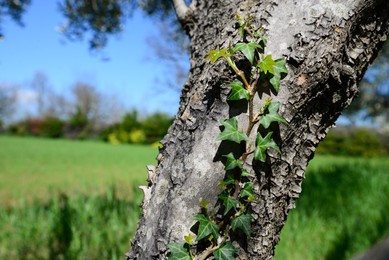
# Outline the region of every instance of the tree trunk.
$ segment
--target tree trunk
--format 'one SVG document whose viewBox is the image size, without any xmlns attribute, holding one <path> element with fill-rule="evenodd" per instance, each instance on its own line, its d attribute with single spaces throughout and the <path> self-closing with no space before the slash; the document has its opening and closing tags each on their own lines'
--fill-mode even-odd
<svg viewBox="0 0 389 260">
<path fill-rule="evenodd" d="M 247 123 L 246 107 L 231 108 L 226 101 L 228 90 L 222 87 L 235 76 L 223 62 L 210 63 L 204 60 L 210 50 L 226 47 L 238 41 L 239 37 L 236 26 L 236 14 L 253 16 L 257 27 L 263 27 L 268 41 L 265 53 L 271 53 L 274 58 L 286 57 L 289 74 L 282 82 L 281 92 L 274 99 L 281 102 L 281 113 L 288 121 L 289 125 L 281 125 L 275 129 L 276 141 L 281 147 L 282 153 L 268 152 L 270 159 L 265 164 L 253 164 L 252 171 L 255 175 L 255 191 L 258 196 L 252 205 L 252 236 L 246 241 L 240 241 L 239 259 L 271 259 L 289 210 L 295 207 L 295 201 L 299 196 L 306 167 L 318 144 L 322 140 L 341 112 L 351 101 L 357 92 L 357 83 L 385 41 L 389 26 L 388 18 L 389 6 L 386 0 L 250 0 L 197 0 L 181 20 L 191 38 L 191 67 L 189 76 L 181 95 L 180 107 L 175 120 L 162 142 L 164 146 L 160 152 L 155 181 L 146 191 L 151 196 L 145 196 L 142 215 L 135 238 L 132 243 L 132 251 L 127 254 L 127 259 L 165 259 L 168 253 L 167 244 L 173 242 L 183 242 L 183 237 L 189 233 L 191 227 L 195 222 L 191 217 L 200 211 L 199 203 L 203 199 L 215 206 L 220 189 L 216 187 L 225 175 L 224 167 L 220 160 L 220 151 L 225 148 L 215 139 L 220 132 L 219 120 L 237 115 L 241 126 Z M 256 103 L 267 98 L 272 93 L 262 93 Z"/>
</svg>

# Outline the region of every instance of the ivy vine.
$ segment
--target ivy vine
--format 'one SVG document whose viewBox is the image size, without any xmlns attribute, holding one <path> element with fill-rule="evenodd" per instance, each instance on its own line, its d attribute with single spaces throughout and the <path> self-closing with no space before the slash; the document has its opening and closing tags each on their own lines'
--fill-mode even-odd
<svg viewBox="0 0 389 260">
<path fill-rule="evenodd" d="M 244 19 L 238 15 L 239 26 L 238 30 L 243 41 L 229 47 L 210 51 L 206 59 L 213 63 L 220 59 L 224 59 L 237 77 L 227 85 L 231 90 L 227 98 L 233 106 L 234 101 L 243 100 L 247 101 L 249 123 L 245 130 L 239 128 L 237 119 L 233 117 L 221 121 L 222 130 L 216 139 L 220 141 L 233 142 L 245 145 L 245 150 L 238 156 L 231 151 L 227 154 L 223 155 L 226 174 L 224 179 L 217 186 L 222 190 L 218 197 L 220 205 L 219 211 L 210 210 L 206 201 L 200 202 L 201 212 L 192 217 L 196 222 L 192 229 L 195 235 L 189 234 L 185 238 L 185 243 L 171 243 L 167 245 L 170 251 L 169 260 L 203 260 L 213 255 L 216 260 L 234 259 L 239 250 L 232 244 L 230 237 L 234 234 L 243 235 L 247 238 L 251 236 L 251 227 L 252 217 L 249 204 L 255 199 L 253 177 L 247 168 L 248 155 L 252 154 L 255 161 L 266 162 L 268 149 L 273 149 L 277 152 L 281 152 L 279 147 L 273 139 L 270 126 L 273 122 L 288 123 L 279 113 L 280 103 L 269 98 L 265 100 L 258 111 L 254 111 L 254 98 L 258 91 L 262 91 L 269 86 L 276 96 L 280 89 L 280 80 L 288 74 L 284 59 L 273 59 L 271 55 L 265 55 L 267 40 L 263 37 L 261 29 L 257 30 L 253 26 L 251 17 Z M 237 65 L 236 60 L 243 56 L 252 67 L 248 77 Z M 255 143 L 251 143 L 249 137 L 256 126 L 256 134 Z"/>
</svg>

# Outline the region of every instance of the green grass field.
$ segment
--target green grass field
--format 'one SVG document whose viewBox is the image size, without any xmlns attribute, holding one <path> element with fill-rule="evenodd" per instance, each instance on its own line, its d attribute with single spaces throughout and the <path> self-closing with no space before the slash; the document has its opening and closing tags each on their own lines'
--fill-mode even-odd
<svg viewBox="0 0 389 260">
<path fill-rule="evenodd" d="M 142 195 L 136 186 L 145 182 L 146 175 L 145 164 L 155 164 L 156 149 L 146 146 L 121 145 L 117 146 L 91 141 L 76 141 L 10 137 L 0 135 L 0 259 L 121 259 L 129 247 L 129 240 L 133 236 L 140 213 L 139 205 Z M 355 254 L 368 248 L 378 240 L 389 234 L 389 158 L 372 158 L 372 159 L 324 156 L 318 156 L 310 163 L 303 186 L 301 197 L 297 202 L 297 208 L 291 211 L 281 235 L 281 240 L 276 249 L 275 259 L 346 259 Z"/>
<path fill-rule="evenodd" d="M 155 164 L 155 158 L 158 153 L 156 149 L 149 146 L 135 145 L 130 146 L 124 145 L 111 145 L 96 141 L 81 141 L 59 140 L 25 137 L 16 137 L 0 136 L 0 204 L 13 204 L 22 198 L 30 201 L 38 199 L 46 199 L 60 192 L 68 194 L 90 193 L 103 192 L 111 185 L 116 186 L 118 193 L 121 198 L 127 197 L 131 199 L 132 190 L 127 188 L 133 184 L 145 183 L 147 177 L 145 165 L 150 164 Z"/>
</svg>

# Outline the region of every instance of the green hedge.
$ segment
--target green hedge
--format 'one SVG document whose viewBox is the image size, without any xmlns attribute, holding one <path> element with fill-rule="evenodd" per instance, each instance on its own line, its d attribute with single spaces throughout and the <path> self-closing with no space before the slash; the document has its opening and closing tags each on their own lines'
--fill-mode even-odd
<svg viewBox="0 0 389 260">
<path fill-rule="evenodd" d="M 387 150 L 383 144 L 384 142 L 376 131 L 372 129 L 364 128 L 357 128 L 349 131 L 335 130 L 330 131 L 326 137 L 319 145 L 316 152 L 318 154 L 327 154 L 340 155 L 359 156 L 366 157 L 383 156 L 388 154 Z"/>
</svg>

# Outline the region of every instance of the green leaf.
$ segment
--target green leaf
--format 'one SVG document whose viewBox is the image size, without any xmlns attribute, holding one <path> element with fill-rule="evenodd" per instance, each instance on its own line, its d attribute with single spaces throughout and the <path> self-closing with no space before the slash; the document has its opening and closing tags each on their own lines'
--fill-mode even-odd
<svg viewBox="0 0 389 260">
<path fill-rule="evenodd" d="M 239 100 L 244 99 L 249 100 L 250 98 L 250 92 L 244 88 L 242 84 L 240 82 L 234 81 L 229 84 L 230 87 L 231 85 L 231 91 L 227 99 L 230 100 Z"/>
<path fill-rule="evenodd" d="M 248 138 L 246 134 L 242 131 L 243 132 L 238 131 L 238 123 L 236 119 L 237 118 L 233 118 L 222 121 L 221 123 L 224 127 L 224 130 L 218 135 L 217 140 L 227 140 L 239 143 L 243 141 L 248 141 Z"/>
<path fill-rule="evenodd" d="M 208 205 L 208 202 L 203 199 L 202 199 L 200 203 L 200 207 L 206 209 L 207 209 Z"/>
<path fill-rule="evenodd" d="M 284 117 L 283 117 L 278 113 L 280 105 L 280 102 L 272 102 L 264 109 L 264 113 L 259 121 L 259 125 L 260 124 L 266 129 L 269 127 L 272 122 L 281 122 L 287 124 L 288 124 Z"/>
<path fill-rule="evenodd" d="M 241 175 L 241 176 L 246 177 L 253 177 L 253 175 L 247 171 L 248 170 L 243 169 Z"/>
<path fill-rule="evenodd" d="M 218 226 L 214 223 L 207 217 L 203 214 L 198 214 L 194 216 L 193 215 L 193 220 L 195 220 L 199 222 L 200 223 L 196 239 L 196 241 L 198 241 L 212 234 L 215 239 L 219 238 L 218 237 L 218 230 L 219 232 Z"/>
<path fill-rule="evenodd" d="M 232 50 L 233 53 L 236 53 L 237 51 L 241 51 L 244 55 L 250 62 L 252 64 L 253 64 L 255 55 L 255 51 L 258 47 L 258 49 L 262 49 L 262 45 L 261 47 L 258 43 L 252 42 L 248 43 L 237 43 Z"/>
<path fill-rule="evenodd" d="M 262 28 L 258 30 L 253 33 L 254 35 L 254 37 L 261 39 L 261 42 L 262 40 L 264 46 L 266 46 L 267 42 L 267 39 L 263 36 L 262 32 L 263 34 L 263 30 Z"/>
<path fill-rule="evenodd" d="M 188 234 L 187 236 L 184 236 L 184 238 L 188 245 L 192 245 L 194 237 L 193 238 L 192 234 Z"/>
<path fill-rule="evenodd" d="M 239 251 L 230 243 L 232 242 L 228 241 L 218 249 L 213 252 L 214 256 L 215 256 L 215 260 L 234 260 L 235 258 L 235 254 Z"/>
<path fill-rule="evenodd" d="M 208 56 L 204 59 L 212 61 L 211 62 L 211 63 L 215 63 L 220 57 L 224 57 L 225 58 L 230 56 L 230 54 L 228 48 L 222 48 L 224 49 L 216 50 L 211 50 L 208 54 Z"/>
<path fill-rule="evenodd" d="M 256 148 L 254 152 L 254 158 L 257 160 L 264 162 L 266 161 L 266 151 L 268 148 L 272 148 L 279 152 L 280 152 L 280 149 L 279 148 L 272 138 L 271 139 L 272 132 L 270 132 L 263 138 L 262 136 L 259 132 L 256 139 Z"/>
<path fill-rule="evenodd" d="M 235 180 L 232 175 L 233 174 L 228 174 L 226 180 L 225 179 L 225 184 L 228 185 L 235 184 Z M 238 162 L 237 162 L 238 164 L 240 163 Z M 239 164 L 238 167 L 240 167 Z"/>
<path fill-rule="evenodd" d="M 273 59 L 271 55 L 268 55 L 260 61 L 258 65 L 261 69 L 261 71 L 265 74 L 269 73 L 268 72 L 274 75 L 274 67 L 276 64 L 276 63 Z"/>
<path fill-rule="evenodd" d="M 248 182 L 246 183 L 245 183 L 242 190 L 241 191 L 241 192 L 239 196 L 243 198 L 244 197 L 249 197 L 254 194 L 253 191 L 253 184 L 252 182 Z"/>
<path fill-rule="evenodd" d="M 222 156 L 227 158 L 226 159 L 225 170 L 231 170 L 238 167 L 238 168 L 242 168 L 243 167 L 242 162 L 241 160 L 235 158 L 232 152 L 228 153 L 230 154 L 224 155 Z"/>
<path fill-rule="evenodd" d="M 226 191 L 224 191 L 217 197 L 223 201 L 225 209 L 223 215 L 226 215 L 232 208 L 236 208 L 238 204 L 238 201 L 230 197 Z"/>
<path fill-rule="evenodd" d="M 170 254 L 168 258 L 170 260 L 192 260 L 192 258 L 188 250 L 185 246 L 184 244 L 176 243 L 171 243 L 167 245 L 170 251 Z"/>
<path fill-rule="evenodd" d="M 234 231 L 237 229 L 239 229 L 243 231 L 246 236 L 250 237 L 251 235 L 251 218 L 252 218 L 251 214 L 242 214 L 232 220 L 231 223 L 232 230 Z"/>
<path fill-rule="evenodd" d="M 283 59 L 278 59 L 274 62 L 277 63 L 273 66 L 274 70 L 273 76 L 270 80 L 270 82 L 276 92 L 278 93 L 280 86 L 280 80 L 286 76 L 288 72 L 285 64 L 285 60 Z"/>
</svg>

